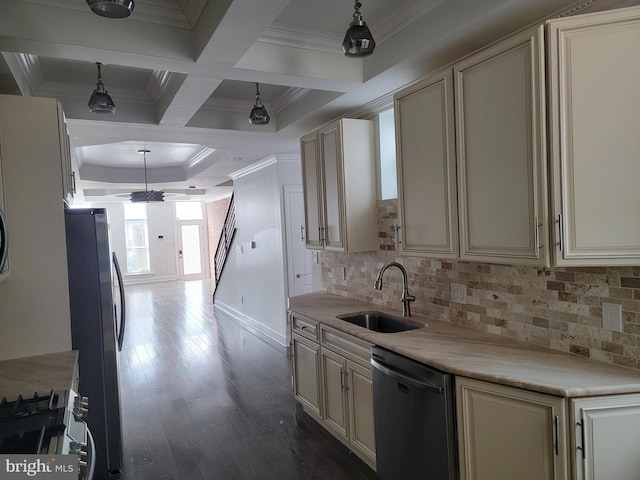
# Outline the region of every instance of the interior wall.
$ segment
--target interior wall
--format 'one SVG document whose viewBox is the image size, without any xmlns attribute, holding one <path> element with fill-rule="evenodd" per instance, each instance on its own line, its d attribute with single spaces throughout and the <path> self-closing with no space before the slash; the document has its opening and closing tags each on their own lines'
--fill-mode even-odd
<svg viewBox="0 0 640 480">
<path fill-rule="evenodd" d="M 175 209 L 174 202 L 169 202 L 147 204 L 147 216 L 149 240 L 149 249 L 151 273 L 147 274 L 132 274 L 127 271 L 126 248 L 124 218 L 124 203 L 93 203 L 92 207 L 106 208 L 108 217 L 111 247 L 116 254 L 124 277 L 124 284 L 142 283 L 174 280 L 178 279 L 177 258 L 177 245 L 175 223 Z"/>
<path fill-rule="evenodd" d="M 321 259 L 323 281 L 327 291 L 401 310 L 402 283 L 399 271 L 393 269 L 386 271 L 383 291 L 374 290 L 373 285 L 378 272 L 387 262 L 398 261 L 407 268 L 410 292 L 417 297 L 411 311 L 445 321 L 474 328 L 614 364 L 640 369 L 640 267 L 579 267 L 545 269 L 528 266 L 503 265 L 398 256 L 396 249 L 394 226 L 397 216 L 397 200 L 380 201 L 378 210 L 379 252 L 348 254 L 322 252 Z M 622 305 L 623 333 L 602 329 L 602 306 L 604 302 Z M 467 304 L 451 302 L 451 283 L 466 285 Z M 342 279 L 341 268 L 346 267 L 346 279 Z"/>
<path fill-rule="evenodd" d="M 225 313 L 244 322 L 281 345 L 285 345 L 287 336 L 285 247 L 282 185 L 301 181 L 299 159 L 273 157 L 234 178 L 234 196 L 236 207 L 237 231 L 229 258 L 215 296 L 215 305 Z"/>
</svg>

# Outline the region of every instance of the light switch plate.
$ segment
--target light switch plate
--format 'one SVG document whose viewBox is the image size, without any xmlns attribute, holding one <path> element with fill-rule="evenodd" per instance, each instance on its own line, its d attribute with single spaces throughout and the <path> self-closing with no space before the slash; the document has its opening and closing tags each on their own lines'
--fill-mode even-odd
<svg viewBox="0 0 640 480">
<path fill-rule="evenodd" d="M 453 302 L 463 304 L 467 304 L 467 296 L 466 285 L 453 283 L 451 285 L 451 297 Z"/>
<path fill-rule="evenodd" d="M 609 330 L 618 332 L 622 332 L 622 326 L 621 305 L 608 303 L 603 303 L 602 306 L 603 328 Z"/>
</svg>

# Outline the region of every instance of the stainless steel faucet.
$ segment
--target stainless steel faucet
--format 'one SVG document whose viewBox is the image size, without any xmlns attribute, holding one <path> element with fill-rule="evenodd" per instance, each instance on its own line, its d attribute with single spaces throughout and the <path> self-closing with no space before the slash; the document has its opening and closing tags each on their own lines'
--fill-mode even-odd
<svg viewBox="0 0 640 480">
<path fill-rule="evenodd" d="M 409 294 L 408 287 L 407 273 L 404 267 L 400 263 L 392 262 L 385 265 L 380 271 L 374 284 L 374 289 L 381 290 L 382 288 L 382 278 L 385 271 L 390 267 L 394 266 L 400 269 L 403 277 L 403 291 L 402 295 L 401 300 L 403 304 L 403 316 L 411 316 L 410 307 L 411 302 L 415 301 L 415 296 Z"/>
</svg>

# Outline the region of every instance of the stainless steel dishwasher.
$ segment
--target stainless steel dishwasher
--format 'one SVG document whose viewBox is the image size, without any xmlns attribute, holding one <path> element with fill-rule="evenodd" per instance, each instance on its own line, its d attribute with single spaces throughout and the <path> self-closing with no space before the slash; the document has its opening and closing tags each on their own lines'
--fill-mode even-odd
<svg viewBox="0 0 640 480">
<path fill-rule="evenodd" d="M 372 354 L 374 407 L 377 475 L 384 480 L 409 480 L 413 479 L 432 480 L 454 480 L 458 478 L 454 404 L 453 376 L 382 348 L 375 346 L 371 350 Z"/>
</svg>

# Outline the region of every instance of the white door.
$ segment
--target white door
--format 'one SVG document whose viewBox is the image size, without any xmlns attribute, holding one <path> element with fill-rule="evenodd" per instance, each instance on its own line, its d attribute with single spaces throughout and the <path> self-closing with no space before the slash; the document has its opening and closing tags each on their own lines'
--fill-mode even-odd
<svg viewBox="0 0 640 480">
<path fill-rule="evenodd" d="M 205 249 L 204 226 L 202 221 L 180 221 L 178 224 L 178 244 L 179 272 L 181 280 L 201 280 L 206 277 L 205 254 Z"/>
<path fill-rule="evenodd" d="M 302 187 L 298 186 L 284 185 L 285 203 L 285 213 L 286 223 L 285 227 L 287 235 L 287 256 L 289 288 L 288 296 L 294 296 L 312 292 L 311 257 L 311 251 L 305 247 L 305 240 L 306 233 L 304 229 L 305 222 L 304 211 L 304 204 Z"/>
</svg>

